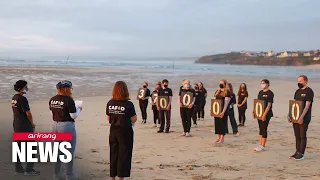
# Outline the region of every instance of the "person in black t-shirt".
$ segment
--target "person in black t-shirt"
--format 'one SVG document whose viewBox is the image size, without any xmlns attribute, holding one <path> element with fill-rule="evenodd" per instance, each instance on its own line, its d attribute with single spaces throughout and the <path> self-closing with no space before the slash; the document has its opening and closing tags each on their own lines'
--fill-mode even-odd
<svg viewBox="0 0 320 180">
<path fill-rule="evenodd" d="M 151 98 L 151 102 L 153 114 L 154 123 L 153 127 L 157 127 L 157 121 L 158 119 L 158 124 L 160 124 L 160 121 L 158 117 L 159 115 L 159 111 L 157 110 L 156 101 L 157 96 L 156 98 L 155 96 L 155 99 Z M 158 94 L 158 91 L 161 87 L 161 82 L 159 83 L 157 83 L 155 89 L 152 93 L 152 94 L 154 93 Z"/>
<path fill-rule="evenodd" d="M 11 102 L 13 113 L 13 128 L 15 133 L 21 133 L 28 132 L 33 133 L 34 131 L 35 125 L 33 121 L 32 113 L 31 113 L 28 101 L 24 94 L 27 94 L 28 90 L 28 86 L 26 81 L 22 80 L 20 80 L 15 83 L 14 88 L 14 89 L 16 93 L 12 98 L 12 102 Z M 15 171 L 17 174 L 34 175 L 38 175 L 41 173 L 40 172 L 33 169 L 34 165 L 34 163 L 27 163 L 26 169 L 23 168 L 20 161 L 18 160 L 15 164 Z M 27 142 L 25 141 L 16 141 L 18 144 L 20 149 L 21 147 L 21 142 Z"/>
<path fill-rule="evenodd" d="M 215 134 L 217 134 L 217 140 L 214 142 L 220 144 L 224 143 L 224 137 L 226 133 L 226 124 L 228 119 L 228 115 L 229 111 L 228 110 L 228 106 L 230 102 L 231 98 L 230 100 L 231 94 L 229 90 L 228 92 L 227 85 L 227 81 L 225 80 L 220 80 L 219 88 L 215 93 L 214 98 L 217 99 L 222 99 L 223 101 L 223 107 L 222 112 L 220 115 L 220 117 L 214 117 L 215 130 Z"/>
<path fill-rule="evenodd" d="M 313 90 L 309 87 L 307 86 L 308 80 L 307 76 L 303 75 L 302 75 L 298 77 L 298 85 L 299 89 L 295 92 L 294 99 L 298 101 L 302 101 L 304 104 L 304 108 L 302 113 L 300 117 L 299 118 L 298 123 L 293 123 L 293 127 L 296 141 L 296 152 L 289 158 L 292 158 L 296 160 L 302 160 L 304 159 L 304 155 L 307 143 L 307 134 L 308 126 L 311 120 L 311 113 L 314 95 L 314 94 Z M 292 121 L 288 114 L 288 121 L 292 123 Z"/>
<path fill-rule="evenodd" d="M 59 82 L 56 86 L 57 90 L 57 95 L 51 98 L 49 102 L 49 108 L 52 114 L 53 124 L 53 132 L 58 133 L 67 132 L 72 134 L 72 140 L 70 141 L 71 147 L 69 150 L 73 157 L 74 158 L 74 155 L 76 143 L 76 135 L 75 120 L 79 115 L 83 107 L 76 107 L 74 101 L 72 97 L 72 84 L 69 80 L 64 80 Z M 66 165 L 66 175 L 67 179 L 75 179 L 76 177 L 73 169 L 74 159 L 68 163 Z M 63 177 L 61 173 L 61 162 L 58 158 L 58 161 L 54 165 L 54 179 L 59 179 Z"/>
<path fill-rule="evenodd" d="M 145 95 L 145 97 L 141 99 L 136 98 L 139 100 L 139 104 L 142 116 L 142 123 L 145 124 L 146 124 L 147 118 L 147 113 L 148 99 L 150 96 L 150 90 L 146 87 L 148 87 L 148 83 L 146 82 L 143 83 L 143 88 L 147 89 L 146 90 Z"/>
<path fill-rule="evenodd" d="M 200 114 L 198 114 L 198 118 L 200 121 L 200 117 L 203 121 L 204 120 L 205 112 L 204 108 L 205 109 L 207 95 L 207 91 L 204 87 L 203 83 L 201 82 L 198 83 L 198 84 L 200 92 Z"/>
<path fill-rule="evenodd" d="M 192 117 L 193 119 L 194 127 L 197 127 L 197 114 L 200 118 L 200 112 L 201 108 L 200 99 L 201 93 L 198 86 L 198 83 L 195 83 L 193 86 L 193 87 L 195 91 L 195 102 L 194 106 L 193 117 Z"/>
<path fill-rule="evenodd" d="M 237 126 L 244 126 L 246 119 L 246 115 L 245 115 L 247 107 L 248 93 L 247 89 L 247 85 L 244 83 L 242 83 L 239 88 L 238 93 L 238 99 L 237 103 L 239 118 L 239 125 Z"/>
<path fill-rule="evenodd" d="M 158 133 L 163 133 L 165 124 L 165 120 L 166 122 L 166 127 L 165 132 L 168 133 L 170 132 L 171 118 L 171 106 L 172 98 L 173 94 L 172 91 L 168 86 L 169 83 L 167 79 L 164 79 L 162 82 L 162 88 L 159 89 L 158 93 L 158 97 L 161 96 L 167 96 L 169 97 L 169 101 L 167 106 L 165 110 L 160 110 L 159 103 L 159 97 L 157 100 L 157 108 L 159 112 L 159 118 L 161 125 L 158 131 Z"/>
<path fill-rule="evenodd" d="M 270 121 L 271 117 L 273 117 L 272 105 L 274 101 L 274 96 L 273 92 L 269 89 L 270 85 L 270 84 L 269 80 L 265 79 L 264 78 L 261 82 L 261 86 L 260 84 L 262 90 L 259 92 L 258 97 L 259 100 L 264 100 L 265 104 L 265 109 L 261 119 L 258 119 L 259 128 L 260 142 L 258 146 L 259 147 L 254 148 L 254 151 L 260 152 L 258 151 L 264 151 L 266 142 L 267 140 L 267 133 L 268 125 Z M 252 115 L 254 119 L 254 111 L 252 114 Z"/>
<path fill-rule="evenodd" d="M 190 81 L 189 80 L 185 80 L 183 85 L 183 89 L 179 92 L 178 102 L 180 107 L 180 113 L 182 121 L 184 132 L 182 135 L 183 136 L 190 137 L 191 120 L 193 113 L 193 106 L 195 102 L 195 93 L 193 89 L 191 89 Z M 191 93 L 192 95 L 191 99 L 189 99 L 191 102 L 189 106 L 188 107 L 184 107 L 181 99 L 182 93 Z"/>
<path fill-rule="evenodd" d="M 236 104 L 236 97 L 233 91 L 233 88 L 231 83 L 227 83 L 227 87 L 231 94 L 230 98 L 231 98 L 229 105 L 228 110 L 229 111 L 228 116 L 230 120 L 231 125 L 233 130 L 233 134 L 236 136 L 239 136 L 238 127 L 235 119 L 234 110 L 234 104 Z M 229 133 L 228 130 L 228 120 L 226 123 L 226 131 L 227 135 Z"/>
<path fill-rule="evenodd" d="M 133 146 L 134 133 L 132 128 L 132 124 L 136 122 L 137 118 L 134 105 L 129 99 L 129 92 L 126 83 L 122 81 L 118 81 L 114 86 L 112 93 L 112 99 L 107 103 L 106 112 L 107 119 L 111 125 L 110 128 L 109 142 L 110 148 L 110 174 L 111 180 L 115 180 L 116 176 L 117 178 L 122 179 L 126 177 L 130 177 L 131 171 L 132 156 Z"/>
</svg>

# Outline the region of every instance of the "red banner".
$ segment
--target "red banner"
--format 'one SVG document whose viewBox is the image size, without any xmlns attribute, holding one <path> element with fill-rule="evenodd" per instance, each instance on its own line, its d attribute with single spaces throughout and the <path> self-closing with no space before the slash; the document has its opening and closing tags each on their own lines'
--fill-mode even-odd
<svg viewBox="0 0 320 180">
<path fill-rule="evenodd" d="M 12 140 L 25 141 L 31 141 L 29 140 L 36 141 L 68 141 L 72 140 L 72 133 L 60 133 L 42 132 L 38 132 L 34 133 L 12 133 Z"/>
</svg>

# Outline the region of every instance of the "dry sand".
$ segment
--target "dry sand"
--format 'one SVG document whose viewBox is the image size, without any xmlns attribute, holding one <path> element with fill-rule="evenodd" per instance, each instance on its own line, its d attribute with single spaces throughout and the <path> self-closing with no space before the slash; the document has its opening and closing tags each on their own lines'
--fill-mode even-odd
<svg viewBox="0 0 320 180">
<path fill-rule="evenodd" d="M 252 110 L 252 102 L 259 90 L 259 84 L 262 77 L 250 77 L 213 75 L 193 77 L 175 76 L 170 79 L 171 83 L 169 86 L 173 87 L 174 95 L 172 114 L 172 134 L 156 134 L 157 128 L 152 128 L 152 113 L 149 105 L 148 110 L 148 120 L 146 125 L 138 122 L 134 128 L 134 147 L 131 179 L 140 180 L 175 180 L 238 179 L 320 179 L 319 163 L 320 159 L 320 119 L 318 91 L 320 87 L 319 80 L 311 79 L 309 85 L 314 91 L 316 96 L 314 102 L 311 122 L 308 133 L 308 144 L 304 160 L 299 162 L 287 159 L 295 150 L 295 142 L 292 127 L 287 121 L 285 117 L 288 111 L 288 101 L 292 98 L 297 87 L 295 78 L 270 78 L 271 88 L 275 95 L 274 110 L 275 117 L 270 120 L 268 140 L 265 152 L 255 153 L 252 149 L 258 145 L 258 123 L 250 117 Z M 192 138 L 180 137 L 182 126 L 177 101 L 177 92 L 181 79 L 203 80 L 209 91 L 209 100 L 218 84 L 219 79 L 223 78 L 233 83 L 236 89 L 242 81 L 248 83 L 249 97 L 246 126 L 238 128 L 241 134 L 238 138 L 231 135 L 226 136 L 224 145 L 217 146 L 213 144 L 215 137 L 211 131 L 213 127 L 213 118 L 209 116 L 209 105 L 206 106 L 206 119 L 198 123 L 199 127 L 191 129 Z M 87 95 L 91 97 L 80 97 L 80 91 L 88 91 L 83 89 L 75 89 L 75 99 L 79 99 L 84 101 L 83 111 L 76 121 L 77 135 L 77 144 L 75 166 L 77 174 L 81 180 L 96 180 L 109 179 L 109 148 L 108 144 L 109 126 L 105 118 L 105 106 L 110 97 L 111 84 L 106 83 L 104 88 L 94 88 L 89 91 L 98 94 L 106 94 L 106 96 L 96 96 L 85 93 L 81 96 Z M 42 175 L 38 177 L 29 177 L 13 176 L 13 163 L 11 163 L 12 110 L 8 98 L 4 98 L 0 103 L 1 114 L 0 119 L 1 124 L 0 128 L 1 158 L 0 156 L 1 179 L 9 180 L 14 179 L 22 179 L 43 180 L 52 179 L 52 169 L 50 164 L 35 164 L 36 169 L 41 171 Z M 50 131 L 52 120 L 48 111 L 48 100 L 54 91 L 52 87 L 43 90 L 46 95 L 29 101 L 36 126 L 36 131 Z M 138 116 L 141 117 L 137 101 L 133 99 Z M 82 87 L 87 82 L 78 80 L 78 86 Z M 136 96 L 136 88 L 131 88 L 132 97 Z M 142 82 L 144 79 L 134 79 L 133 82 Z M 36 93 L 28 94 L 30 100 Z M 122 79 L 111 79 L 111 83 Z M 149 82 L 155 82 L 157 76 Z M 228 131 L 231 132 L 231 126 Z"/>
</svg>

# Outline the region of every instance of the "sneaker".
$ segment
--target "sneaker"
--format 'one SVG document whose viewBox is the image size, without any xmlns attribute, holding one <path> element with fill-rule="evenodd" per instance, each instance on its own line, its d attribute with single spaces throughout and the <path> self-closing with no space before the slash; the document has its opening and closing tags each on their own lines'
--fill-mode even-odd
<svg viewBox="0 0 320 180">
<path fill-rule="evenodd" d="M 259 152 L 266 150 L 265 149 L 263 146 L 259 145 L 258 147 L 254 148 L 254 151 Z"/>
<path fill-rule="evenodd" d="M 300 153 L 299 153 L 293 158 L 298 161 L 300 160 L 304 160 L 304 155 Z"/>
<path fill-rule="evenodd" d="M 27 176 L 33 176 L 40 175 L 40 171 L 37 171 L 33 169 L 33 170 L 28 172 L 24 172 L 24 175 Z"/>
<path fill-rule="evenodd" d="M 236 137 L 240 135 L 240 134 L 241 133 L 238 132 L 234 133 L 234 137 L 235 135 Z"/>
<path fill-rule="evenodd" d="M 185 132 L 181 134 L 181 136 L 185 136 L 187 134 Z"/>
<path fill-rule="evenodd" d="M 291 156 L 290 155 L 289 159 L 295 159 L 295 158 L 298 154 L 298 152 L 296 152 Z"/>
<path fill-rule="evenodd" d="M 146 124 L 146 120 L 144 120 L 143 124 Z"/>
<path fill-rule="evenodd" d="M 193 127 L 196 128 L 197 128 L 197 124 L 194 124 Z"/>
<path fill-rule="evenodd" d="M 153 127 L 157 127 L 156 123 L 155 125 L 154 123 Z"/>
<path fill-rule="evenodd" d="M 165 133 L 169 133 L 169 129 L 167 129 L 166 128 Z"/>
<path fill-rule="evenodd" d="M 185 135 L 186 137 L 190 137 L 191 136 L 189 132 L 188 131 Z"/>
<path fill-rule="evenodd" d="M 204 121 L 204 118 L 202 118 L 202 121 Z"/>
<path fill-rule="evenodd" d="M 162 130 L 158 130 L 157 133 L 163 133 L 165 131 Z"/>
</svg>

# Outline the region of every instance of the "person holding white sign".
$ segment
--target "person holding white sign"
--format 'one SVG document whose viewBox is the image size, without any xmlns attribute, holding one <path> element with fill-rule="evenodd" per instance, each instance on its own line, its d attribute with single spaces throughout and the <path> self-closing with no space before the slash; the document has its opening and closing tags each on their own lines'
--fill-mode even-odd
<svg viewBox="0 0 320 180">
<path fill-rule="evenodd" d="M 265 147 L 267 139 L 267 131 L 270 120 L 273 116 L 272 106 L 274 97 L 274 93 L 269 89 L 270 85 L 270 84 L 269 80 L 265 79 L 263 79 L 260 85 L 262 90 L 259 92 L 258 96 L 258 100 L 263 100 L 265 104 L 264 103 L 264 107 L 267 107 L 260 113 L 263 113 L 261 117 L 263 118 L 259 119 L 258 118 L 259 132 L 259 143 L 258 147 L 254 148 L 254 151 L 258 152 L 266 150 L 265 149 Z M 252 115 L 254 119 L 254 112 L 253 112 Z"/>
<path fill-rule="evenodd" d="M 294 99 L 298 101 L 302 101 L 304 105 L 304 108 L 301 115 L 300 116 L 297 123 L 293 123 L 293 127 L 296 141 L 296 151 L 289 159 L 302 160 L 304 159 L 304 155 L 307 143 L 307 134 L 308 126 L 311 120 L 311 113 L 314 94 L 313 90 L 309 87 L 307 86 L 308 80 L 307 76 L 301 74 L 298 78 L 298 85 L 299 89 L 295 92 Z M 288 121 L 292 123 L 292 119 L 291 119 L 288 114 Z"/>
<path fill-rule="evenodd" d="M 147 113 L 148 99 L 150 96 L 150 90 L 146 87 L 148 87 L 148 83 L 146 82 L 143 83 L 143 88 L 139 90 L 142 91 L 138 93 L 140 93 L 138 96 L 141 94 L 141 97 L 138 97 L 139 103 L 140 108 L 142 116 L 142 123 L 145 124 L 146 124 L 147 118 Z"/>
<path fill-rule="evenodd" d="M 70 141 L 71 145 L 71 149 L 68 150 L 72 155 L 72 160 L 66 164 L 66 178 L 72 180 L 76 179 L 73 169 L 74 155 L 76 144 L 76 137 L 75 120 L 79 115 L 83 107 L 76 107 L 75 102 L 72 97 L 72 84 L 69 80 L 65 80 L 60 82 L 56 85 L 57 91 L 57 95 L 51 98 L 49 102 L 49 108 L 52 113 L 53 123 L 52 127 L 54 133 L 60 133 L 65 132 L 72 133 L 72 140 Z M 58 161 L 54 165 L 54 179 L 60 179 L 64 177 L 61 173 L 61 162 L 58 157 Z M 82 103 L 78 103 L 79 106 Z"/>
<path fill-rule="evenodd" d="M 180 113 L 182 121 L 184 132 L 182 135 L 183 136 L 190 137 L 191 120 L 193 113 L 193 106 L 195 102 L 195 93 L 193 89 L 192 90 L 190 82 L 189 80 L 185 80 L 183 84 L 183 87 L 179 93 L 179 97 L 178 97 L 180 108 Z"/>
<path fill-rule="evenodd" d="M 231 98 L 231 94 L 229 90 L 227 88 L 227 81 L 225 80 L 220 80 L 219 88 L 215 93 L 214 98 L 223 100 L 223 107 L 220 117 L 215 117 L 214 119 L 215 129 L 215 133 L 217 136 L 217 140 L 214 142 L 220 144 L 224 143 L 224 137 L 226 133 L 226 125 L 228 118 L 228 109 Z"/>
<path fill-rule="evenodd" d="M 159 111 L 157 109 L 156 102 L 158 94 L 158 92 L 161 87 L 161 82 L 158 82 L 156 85 L 155 89 L 152 93 L 152 95 L 151 102 L 150 102 L 152 106 L 151 108 L 153 112 L 153 117 L 154 123 L 153 127 L 157 127 L 157 124 L 161 124 L 160 123 L 158 116 L 159 118 Z M 158 119 L 158 123 L 157 122 Z"/>
</svg>

